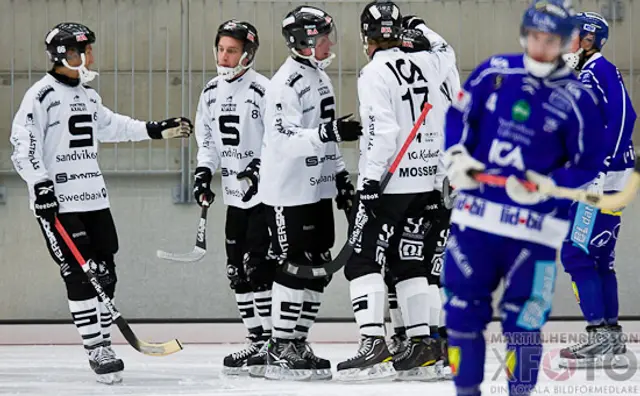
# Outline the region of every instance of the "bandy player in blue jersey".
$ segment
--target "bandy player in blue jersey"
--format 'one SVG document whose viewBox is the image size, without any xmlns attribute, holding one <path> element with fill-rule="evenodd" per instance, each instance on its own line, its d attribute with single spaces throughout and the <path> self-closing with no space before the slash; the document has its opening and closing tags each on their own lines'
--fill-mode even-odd
<svg viewBox="0 0 640 396">
<path fill-rule="evenodd" d="M 565 270 L 572 278 L 574 292 L 587 323 L 587 338 L 585 342 L 560 350 L 560 366 L 584 367 L 588 365 L 623 367 L 628 366 L 628 361 L 622 355 L 627 351 L 621 335 L 622 330 L 618 322 L 618 286 L 614 268 L 615 248 L 621 223 L 621 211 L 600 211 L 588 205 L 573 203 L 572 208 L 573 224 L 562 248 L 561 259 Z M 606 172 L 602 173 L 593 187 L 596 192 L 621 192 L 633 171 L 635 156 L 632 138 L 633 127 L 637 118 L 619 70 L 600 53 L 609 36 L 609 28 L 605 19 L 597 13 L 585 12 L 575 15 L 578 22 L 580 42 L 576 52 L 564 56 L 565 61 L 579 72 L 579 79 L 598 97 L 599 109 L 607 127 L 598 134 L 608 135 L 616 141 L 613 150 L 608 153 Z"/>
<path fill-rule="evenodd" d="M 492 317 L 492 294 L 502 279 L 504 290 L 499 307 L 507 348 L 505 361 L 510 395 L 530 395 L 536 383 L 542 352 L 540 332 L 550 313 L 556 275 L 556 253 L 569 229 L 569 201 L 554 199 L 526 189 L 520 180 L 528 180 L 538 185 L 553 184 L 564 187 L 577 188 L 592 182 L 604 167 L 605 152 L 602 147 L 611 144 L 602 137 L 604 123 L 597 107 L 597 97 L 577 79 L 563 61 L 562 54 L 569 51 L 572 37 L 576 34 L 575 23 L 569 11 L 561 6 L 542 1 L 530 6 L 523 15 L 520 37 L 525 53 L 493 56 L 473 71 L 447 112 L 445 129 L 446 169 L 451 183 L 459 192 L 452 211 L 451 226 L 442 278 L 446 297 L 445 309 L 449 343 L 449 358 L 457 395 L 478 396 L 484 374 L 485 350 L 484 329 Z M 472 177 L 473 172 L 484 172 L 507 177 L 507 188 L 481 184 Z"/>
</svg>

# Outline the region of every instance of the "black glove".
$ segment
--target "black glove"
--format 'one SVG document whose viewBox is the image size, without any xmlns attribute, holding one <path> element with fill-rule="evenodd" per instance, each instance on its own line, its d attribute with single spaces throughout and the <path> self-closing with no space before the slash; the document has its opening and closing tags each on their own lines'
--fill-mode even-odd
<svg viewBox="0 0 640 396">
<path fill-rule="evenodd" d="M 336 181 L 337 195 L 335 199 L 336 200 L 337 208 L 340 210 L 345 210 L 348 216 L 351 211 L 353 205 L 355 193 L 355 188 L 351 181 L 348 171 L 344 170 L 336 174 Z"/>
<path fill-rule="evenodd" d="M 362 127 L 359 121 L 349 120 L 348 118 L 352 117 L 352 114 L 350 114 L 324 124 L 321 124 L 318 131 L 320 139 L 323 143 L 329 142 L 356 141 L 362 134 Z"/>
<path fill-rule="evenodd" d="M 426 24 L 424 20 L 414 15 L 407 15 L 402 18 L 402 27 L 405 29 L 414 29 L 421 24 Z"/>
<path fill-rule="evenodd" d="M 379 208 L 380 202 L 379 202 L 381 193 L 380 192 L 380 186 L 378 181 L 374 180 L 365 179 L 363 184 L 363 188 L 360 194 L 359 199 L 365 208 L 366 211 L 369 216 L 375 217 L 375 211 Z"/>
<path fill-rule="evenodd" d="M 194 178 L 194 187 L 193 189 L 194 197 L 199 206 L 202 206 L 204 200 L 210 204 L 214 201 L 215 195 L 211 189 L 212 174 L 211 170 L 207 167 L 197 167 L 195 171 Z"/>
<path fill-rule="evenodd" d="M 246 179 L 250 185 L 250 186 L 243 197 L 241 202 L 247 202 L 258 192 L 259 176 L 260 167 L 261 163 L 260 159 L 255 158 L 248 164 L 244 171 L 237 173 L 237 180 Z"/>
<path fill-rule="evenodd" d="M 54 222 L 59 210 L 59 205 L 55 194 L 53 181 L 49 180 L 45 180 L 34 185 L 35 201 L 34 203 L 35 215 L 51 223 Z"/>
<path fill-rule="evenodd" d="M 153 139 L 187 138 L 189 138 L 193 131 L 193 126 L 190 120 L 184 117 L 177 117 L 164 120 L 159 122 L 155 121 L 148 122 L 146 125 L 148 135 Z"/>
</svg>

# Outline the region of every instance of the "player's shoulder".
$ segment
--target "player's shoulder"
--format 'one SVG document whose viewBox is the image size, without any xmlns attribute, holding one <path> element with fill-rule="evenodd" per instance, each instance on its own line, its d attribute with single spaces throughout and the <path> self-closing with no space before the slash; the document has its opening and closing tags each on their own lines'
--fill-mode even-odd
<svg viewBox="0 0 640 396">
<path fill-rule="evenodd" d="M 598 78 L 603 79 L 605 75 L 617 75 L 618 69 L 612 62 L 607 59 L 599 52 L 592 56 L 596 58 L 587 62 L 581 71 L 580 75 L 590 75 L 598 79 Z"/>
<path fill-rule="evenodd" d="M 269 79 L 261 74 L 254 71 L 252 71 L 251 76 L 251 80 L 249 85 L 249 89 L 255 92 L 259 97 L 264 97 L 269 83 Z"/>
<path fill-rule="evenodd" d="M 209 80 L 205 85 L 202 92 L 203 95 L 210 95 L 214 93 L 218 86 L 219 82 L 222 77 L 221 76 L 217 76 Z"/>
<path fill-rule="evenodd" d="M 577 78 L 569 68 L 560 69 L 560 73 L 557 77 L 548 80 L 546 84 L 554 90 L 559 92 L 579 104 L 579 106 L 591 104 L 597 105 L 599 101 L 597 97 L 590 87 L 582 81 Z"/>
<path fill-rule="evenodd" d="M 486 59 L 477 66 L 471 74 L 469 78 L 470 87 L 476 86 L 487 79 L 499 74 L 504 75 L 520 75 L 524 76 L 528 74 L 524 66 L 523 53 L 517 54 L 500 54 L 494 55 Z"/>
<path fill-rule="evenodd" d="M 25 99 L 32 99 L 38 102 L 43 104 L 51 99 L 56 96 L 55 81 L 49 74 L 47 74 L 37 81 L 26 91 L 25 95 Z"/>
</svg>

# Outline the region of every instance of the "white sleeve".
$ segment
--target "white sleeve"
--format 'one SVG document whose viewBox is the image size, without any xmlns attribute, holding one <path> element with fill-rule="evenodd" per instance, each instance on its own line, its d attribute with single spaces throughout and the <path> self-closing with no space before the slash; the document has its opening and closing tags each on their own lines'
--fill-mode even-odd
<svg viewBox="0 0 640 396">
<path fill-rule="evenodd" d="M 220 164 L 220 157 L 213 135 L 213 128 L 216 127 L 211 125 L 211 116 L 204 92 L 200 97 L 196 113 L 195 126 L 195 134 L 198 147 L 197 160 L 197 167 L 204 166 L 210 169 L 212 173 L 216 171 Z"/>
<path fill-rule="evenodd" d="M 444 38 L 434 31 L 429 28 L 424 24 L 420 24 L 415 28 L 422 32 L 429 41 L 431 45 L 431 50 L 425 53 L 430 54 L 430 61 L 438 72 L 438 83 L 439 83 L 445 80 L 449 74 L 450 70 L 456 66 L 456 59 L 455 52 L 451 46 L 446 42 Z"/>
<path fill-rule="evenodd" d="M 450 71 L 445 81 L 444 81 L 441 89 L 445 90 L 446 92 L 441 92 L 448 98 L 444 102 L 450 105 L 451 101 L 460 90 L 460 79 L 458 71 L 456 67 L 453 67 Z M 435 190 L 442 192 L 442 187 L 446 173 L 444 161 L 444 133 L 443 131 L 442 143 L 438 157 L 438 161 L 437 170 L 435 178 Z"/>
<path fill-rule="evenodd" d="M 30 186 L 42 181 L 50 178 L 44 164 L 43 157 L 44 134 L 48 119 L 47 113 L 42 104 L 37 100 L 33 91 L 28 91 L 23 100 L 13 120 L 10 140 L 13 146 L 13 151 L 11 158 L 14 167 L 23 180 Z"/>
<path fill-rule="evenodd" d="M 98 141 L 108 143 L 124 142 L 129 141 L 138 141 L 150 139 L 146 127 L 146 122 L 137 120 L 127 116 L 115 113 L 103 105 L 100 98 L 97 104 L 98 105 L 97 124 L 98 127 L 97 136 Z"/>
<path fill-rule="evenodd" d="M 315 155 L 324 143 L 320 139 L 318 131 L 318 127 L 312 128 L 302 128 L 303 107 L 295 90 L 291 87 L 285 86 L 281 89 L 271 86 L 271 94 L 267 101 L 267 105 L 271 107 L 274 115 L 272 120 L 267 120 L 272 124 L 264 126 L 273 131 L 271 142 L 275 144 L 277 149 L 289 156 L 296 156 L 305 157 Z"/>
<path fill-rule="evenodd" d="M 389 89 L 389 83 L 379 75 L 371 76 L 371 69 L 362 73 L 358 80 L 358 96 L 360 103 L 360 116 L 362 120 L 368 120 L 368 129 L 364 132 L 368 134 L 368 152 L 366 158 L 366 163 L 363 178 L 380 181 L 387 170 L 397 149 L 396 139 L 401 129 L 396 120 L 391 101 L 391 93 Z"/>
</svg>

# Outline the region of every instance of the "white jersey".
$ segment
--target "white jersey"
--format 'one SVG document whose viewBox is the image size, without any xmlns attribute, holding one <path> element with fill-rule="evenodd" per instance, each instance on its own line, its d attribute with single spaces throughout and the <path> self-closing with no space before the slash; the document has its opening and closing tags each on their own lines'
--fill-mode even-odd
<svg viewBox="0 0 640 396">
<path fill-rule="evenodd" d="M 247 181 L 237 179 L 237 174 L 243 171 L 252 160 L 261 156 L 264 128 L 265 92 L 270 80 L 252 69 L 248 69 L 243 75 L 238 78 L 228 81 L 221 77 L 214 78 L 205 87 L 200 97 L 196 115 L 195 128 L 196 139 L 199 147 L 197 157 L 198 166 L 208 167 L 213 173 L 221 166 L 223 197 L 224 204 L 240 208 L 250 208 L 260 203 L 259 193 L 246 203 L 241 200 L 249 186 Z"/>
<path fill-rule="evenodd" d="M 444 164 L 444 158 L 445 154 L 444 145 L 444 127 L 446 114 L 453 99 L 458 93 L 461 88 L 459 73 L 457 68 L 453 67 L 450 71 L 447 77 L 440 88 L 440 92 L 445 105 L 442 110 L 440 108 L 436 109 L 435 108 L 430 111 L 428 117 L 434 117 L 434 122 L 441 126 L 441 135 L 442 135 L 439 159 L 434 188 L 439 191 L 442 191 L 443 182 L 446 175 L 446 170 Z"/>
<path fill-rule="evenodd" d="M 263 149 L 259 195 L 264 203 L 271 206 L 295 206 L 313 203 L 325 198 L 336 197 L 335 174 L 345 169 L 337 144 L 333 142 L 321 143 L 318 133 L 319 125 L 335 119 L 335 100 L 333 87 L 327 74 L 323 71 L 302 63 L 289 57 L 272 78 L 267 93 L 267 106 L 265 116 L 265 145 Z"/>
<path fill-rule="evenodd" d="M 391 165 L 411 131 L 422 110 L 424 103 L 429 103 L 433 106 L 385 190 L 384 194 L 397 194 L 427 192 L 434 190 L 440 154 L 443 146 L 443 125 L 444 114 L 449 103 L 440 91 L 441 86 L 455 66 L 455 52 L 440 36 L 429 30 L 427 36 L 432 45 L 432 50 L 410 53 L 405 53 L 399 48 L 376 51 L 372 59 L 363 69 L 358 80 L 358 93 L 364 134 L 360 141 L 360 155 L 358 189 L 362 189 L 364 178 L 380 181 Z M 443 114 L 434 116 L 438 111 Z"/>
<path fill-rule="evenodd" d="M 102 105 L 102 99 L 94 89 L 80 84 L 73 86 L 64 83 L 48 73 L 27 91 L 12 124 L 11 142 L 15 148 L 11 158 L 16 170 L 27 183 L 30 195 L 30 205 L 33 210 L 34 184 L 48 179 L 53 181 L 60 213 L 93 211 L 108 208 L 109 203 L 107 191 L 98 162 L 98 142 L 138 141 L 149 139 L 145 122 L 114 113 Z"/>
</svg>

